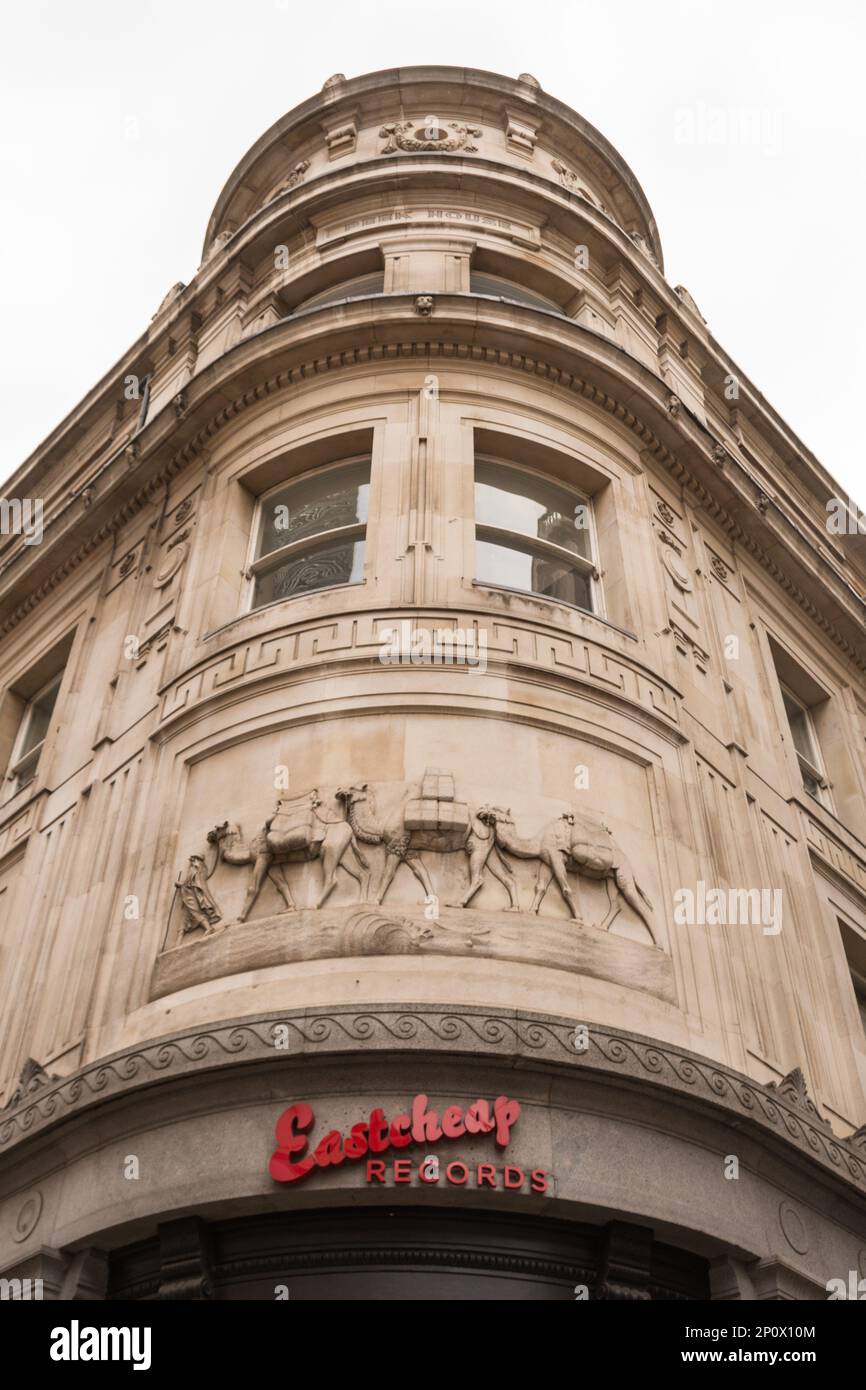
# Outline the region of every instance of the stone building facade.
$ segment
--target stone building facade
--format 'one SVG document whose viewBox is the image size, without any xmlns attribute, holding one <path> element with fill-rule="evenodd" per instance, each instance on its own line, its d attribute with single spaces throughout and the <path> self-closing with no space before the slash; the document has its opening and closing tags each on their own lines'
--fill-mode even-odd
<svg viewBox="0 0 866 1390">
<path fill-rule="evenodd" d="M 42 539 L 7 528 L 0 547 L 0 924 L 0 1274 L 43 1279 L 46 1298 L 575 1298 L 824 1299 L 829 1279 L 866 1276 L 866 552 L 859 528 L 827 524 L 839 488 L 717 343 L 688 290 L 667 284 L 657 223 L 631 171 L 603 136 L 531 78 L 433 66 L 333 79 L 256 142 L 218 197 L 195 278 L 172 288 L 140 339 L 11 479 L 6 498 L 41 500 Z"/>
</svg>

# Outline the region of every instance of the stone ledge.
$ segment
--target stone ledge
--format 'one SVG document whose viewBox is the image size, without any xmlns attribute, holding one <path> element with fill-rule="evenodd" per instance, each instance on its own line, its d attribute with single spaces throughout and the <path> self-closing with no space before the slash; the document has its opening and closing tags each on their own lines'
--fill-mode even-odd
<svg viewBox="0 0 866 1390">
<path fill-rule="evenodd" d="M 398 914 L 369 903 L 350 907 L 306 909 L 228 925 L 212 934 L 163 952 L 157 959 L 151 982 L 151 1000 L 218 978 L 306 960 L 379 956 L 428 955 L 493 959 L 568 971 L 605 980 L 655 995 L 672 1004 L 676 999 L 672 959 L 659 948 L 582 923 L 515 912 L 501 914 L 470 909 L 442 908 L 438 921 Z"/>
<path fill-rule="evenodd" d="M 586 1053 L 574 1050 L 575 1021 L 549 1015 L 467 1007 L 451 1010 L 427 1005 L 398 1007 L 374 1004 L 362 1010 L 355 1006 L 288 1011 L 187 1030 L 126 1049 L 88 1065 L 63 1080 L 42 1079 L 14 1108 L 0 1113 L 0 1152 L 9 1151 L 53 1125 L 113 1099 L 141 1091 L 164 1079 L 182 1079 L 232 1066 L 272 1062 L 282 1055 L 276 1047 L 276 1027 L 285 1026 L 289 1044 L 282 1056 L 285 1060 L 395 1053 L 497 1059 L 515 1066 L 547 1066 L 604 1080 L 649 1086 L 709 1109 L 734 1127 L 748 1127 L 756 1138 L 793 1157 L 811 1162 L 814 1178 L 837 1179 L 853 1194 L 866 1194 L 866 1159 L 800 1106 L 736 1071 L 676 1047 L 638 1035 L 590 1026 Z"/>
</svg>

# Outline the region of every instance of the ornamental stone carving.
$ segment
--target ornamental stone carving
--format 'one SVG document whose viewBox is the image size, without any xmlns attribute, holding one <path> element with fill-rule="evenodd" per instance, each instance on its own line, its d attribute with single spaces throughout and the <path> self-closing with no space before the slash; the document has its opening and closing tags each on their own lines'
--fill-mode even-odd
<svg viewBox="0 0 866 1390">
<path fill-rule="evenodd" d="M 288 176 L 278 186 L 267 201 L 272 202 L 283 193 L 293 188 L 303 181 L 306 173 L 310 167 L 309 159 L 303 159 L 294 166 Z"/>
<path fill-rule="evenodd" d="M 216 862 L 214 857 L 208 869 L 202 856 L 192 854 L 189 859 L 187 868 L 179 874 L 174 886 L 179 895 L 183 917 L 182 935 L 201 928 L 209 935 L 214 931 L 222 915 L 207 885 L 207 881 L 212 874 Z"/>
<path fill-rule="evenodd" d="M 625 856 L 614 840 L 612 833 L 604 823 L 571 810 L 545 825 L 536 837 L 526 838 L 516 835 L 510 813 L 486 806 L 478 813 L 482 822 L 493 826 L 497 849 L 515 857 L 538 860 L 539 868 L 532 911 L 537 914 L 551 880 L 555 879 L 573 917 L 579 916 L 573 893 L 568 882 L 568 872 L 603 880 L 608 893 L 609 912 L 599 926 L 608 930 L 619 910 L 617 896 L 621 896 L 644 924 L 654 944 L 658 944 L 651 920 L 653 909 L 649 898 L 637 881 Z"/>
<path fill-rule="evenodd" d="M 718 579 L 723 582 L 729 578 L 730 571 L 723 561 L 716 554 L 711 554 L 710 561 L 711 567 L 713 572 Z"/>
<path fill-rule="evenodd" d="M 439 903 L 439 894 L 422 853 L 466 855 L 469 882 L 448 907 L 466 909 L 480 891 L 488 874 L 504 888 L 507 901 L 500 910 L 520 913 L 519 887 L 512 860 L 534 861 L 537 867 L 530 914 L 539 914 L 550 884 L 555 881 L 572 919 L 585 926 L 568 875 L 578 875 L 604 884 L 608 909 L 595 928 L 607 932 L 624 904 L 631 909 L 655 946 L 659 944 L 652 904 L 609 828 L 598 818 L 572 808 L 545 822 L 533 836 L 518 835 L 510 809 L 486 803 L 473 808 L 458 797 L 452 773 L 428 768 L 419 785 L 401 784 L 399 803 L 383 813 L 377 810 L 378 794 L 367 781 L 338 788 L 323 799 L 317 789 L 295 797 L 280 799 L 273 814 L 254 837 L 246 840 L 239 825 L 225 820 L 206 835 L 215 857 L 208 870 L 201 856 L 193 855 L 185 877 L 176 883 L 184 915 L 182 936 L 200 927 L 210 934 L 222 916 L 205 883 L 218 863 L 249 868 L 247 891 L 236 922 L 246 923 L 267 878 L 273 883 L 287 913 L 308 911 L 296 906 L 286 874 L 287 866 L 319 860 L 323 871 L 314 909 L 321 909 L 336 886 L 339 868 L 356 881 L 359 901 L 382 905 L 402 865 L 417 879 L 426 904 Z M 384 861 L 376 877 L 365 852 L 368 846 L 384 850 Z"/>
<path fill-rule="evenodd" d="M 395 153 L 399 150 L 406 152 L 451 152 L 459 150 L 467 153 L 476 152 L 478 147 L 472 141 L 481 137 L 483 131 L 479 127 L 462 124 L 456 121 L 447 122 L 445 126 L 437 124 L 426 124 L 423 120 L 398 122 L 382 125 L 379 136 L 386 141 L 381 153 L 386 154 Z"/>
</svg>

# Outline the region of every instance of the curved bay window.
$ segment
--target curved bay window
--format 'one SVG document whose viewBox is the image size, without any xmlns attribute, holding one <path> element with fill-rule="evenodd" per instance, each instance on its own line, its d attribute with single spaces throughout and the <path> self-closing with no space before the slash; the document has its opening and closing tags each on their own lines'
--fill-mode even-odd
<svg viewBox="0 0 866 1390">
<path fill-rule="evenodd" d="M 362 581 L 370 480 L 370 458 L 366 458 L 328 467 L 272 490 L 261 499 L 255 558 L 248 573 L 254 581 L 252 608 L 322 589 Z"/>
<path fill-rule="evenodd" d="M 478 458 L 475 471 L 476 582 L 532 593 L 592 612 L 597 611 L 597 575 L 590 503 L 576 492 L 516 466 Z"/>
<path fill-rule="evenodd" d="M 341 281 L 303 300 L 295 306 L 292 312 L 296 313 L 356 298 L 366 298 L 373 295 L 381 295 L 384 291 L 384 269 Z"/>
<path fill-rule="evenodd" d="M 473 270 L 470 274 L 470 292 L 474 294 L 496 297 L 548 311 L 563 313 L 562 305 L 553 299 L 525 287 L 501 276 Z"/>
</svg>

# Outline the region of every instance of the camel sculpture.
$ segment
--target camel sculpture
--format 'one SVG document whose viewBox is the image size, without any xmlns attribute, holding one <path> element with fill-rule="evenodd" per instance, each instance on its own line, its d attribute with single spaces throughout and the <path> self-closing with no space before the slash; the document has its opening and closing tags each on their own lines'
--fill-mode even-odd
<svg viewBox="0 0 866 1390">
<path fill-rule="evenodd" d="M 517 858 L 539 860 L 539 866 L 532 911 L 537 914 L 551 879 L 555 878 L 573 918 L 579 917 L 574 896 L 566 875 L 570 871 L 604 882 L 608 896 L 609 912 L 600 926 L 607 930 L 619 910 L 615 892 L 611 894 L 612 884 L 647 929 L 654 944 L 658 944 L 649 914 L 654 910 L 649 898 L 637 881 L 627 859 L 616 843 L 609 828 L 601 822 L 568 812 L 544 826 L 537 838 L 523 838 L 516 834 L 510 812 L 487 806 L 478 811 L 478 819 L 493 828 L 497 848 Z"/>
<path fill-rule="evenodd" d="M 478 814 L 470 815 L 468 825 L 456 832 L 440 829 L 407 828 L 405 803 L 381 829 L 364 826 L 359 822 L 356 806 L 367 800 L 367 783 L 336 790 L 336 798 L 344 803 L 349 826 L 360 843 L 370 845 L 384 845 L 388 853 L 375 901 L 378 906 L 382 903 L 400 864 L 405 862 L 430 898 L 436 896 L 428 871 L 419 853 L 423 849 L 444 852 L 464 851 L 469 859 L 470 883 L 461 900 L 451 906 L 466 907 L 482 886 L 485 866 L 506 889 L 509 900 L 508 910 L 519 911 L 516 880 L 509 866 L 498 851 L 494 829 L 482 821 Z M 498 814 L 506 814 L 498 808 L 488 808 Z"/>
<path fill-rule="evenodd" d="M 321 802 L 314 791 L 307 796 L 290 801 L 280 801 L 274 814 L 248 843 L 243 841 L 240 826 L 227 822 L 217 826 L 206 835 L 209 842 L 217 845 L 219 855 L 226 864 L 252 866 L 245 900 L 237 921 L 246 921 L 266 878 L 270 878 L 288 910 L 295 908 L 283 867 L 285 863 L 321 859 L 323 870 L 323 885 L 315 907 L 320 908 L 335 886 L 337 869 L 341 867 L 360 884 L 362 900 L 367 894 L 369 863 L 360 850 L 351 826 L 343 819 L 328 822 L 318 814 Z M 350 849 L 360 868 L 358 873 L 346 859 Z"/>
</svg>

